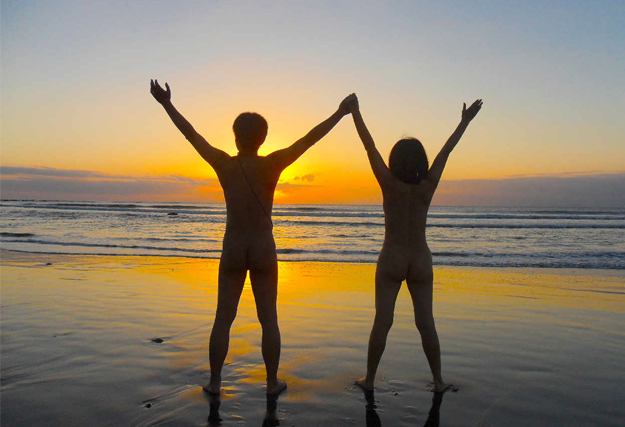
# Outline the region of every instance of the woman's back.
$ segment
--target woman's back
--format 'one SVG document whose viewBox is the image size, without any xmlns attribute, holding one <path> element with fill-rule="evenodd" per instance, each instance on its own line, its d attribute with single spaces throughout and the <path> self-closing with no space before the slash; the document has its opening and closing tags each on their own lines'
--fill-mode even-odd
<svg viewBox="0 0 625 427">
<path fill-rule="evenodd" d="M 408 251 L 418 250 L 426 245 L 425 227 L 429 205 L 427 198 L 427 181 L 423 181 L 419 184 L 408 184 L 394 178 L 385 182 L 382 187 L 383 197 L 383 205 L 385 216 L 385 235 L 384 246 L 396 247 Z"/>
</svg>

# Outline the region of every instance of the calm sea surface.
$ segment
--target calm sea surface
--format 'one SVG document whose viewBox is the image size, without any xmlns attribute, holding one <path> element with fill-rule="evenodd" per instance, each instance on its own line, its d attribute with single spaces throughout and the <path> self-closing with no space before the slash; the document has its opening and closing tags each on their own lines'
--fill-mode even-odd
<svg viewBox="0 0 625 427">
<path fill-rule="evenodd" d="M 219 258 L 225 225 L 225 206 L 220 204 L 73 202 L 47 201 L 1 201 L 0 206 L 0 236 L 2 249 L 47 253 L 169 256 Z M 515 267 L 581 268 L 624 270 L 625 266 L 625 209 L 510 208 L 484 207 L 431 207 L 428 219 L 428 240 L 436 265 Z M 274 231 L 280 260 L 375 263 L 384 235 L 382 206 L 322 205 L 275 205 L 273 213 Z"/>
</svg>

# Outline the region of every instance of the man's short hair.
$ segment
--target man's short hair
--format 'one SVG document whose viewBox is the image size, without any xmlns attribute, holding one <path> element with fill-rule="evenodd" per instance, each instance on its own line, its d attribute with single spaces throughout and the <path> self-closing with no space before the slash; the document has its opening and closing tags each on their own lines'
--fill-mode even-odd
<svg viewBox="0 0 625 427">
<path fill-rule="evenodd" d="M 241 148 L 256 150 L 261 146 L 267 136 L 268 128 L 268 123 L 260 114 L 252 112 L 244 112 L 236 118 L 233 124 L 233 129 L 237 146 Z"/>
</svg>

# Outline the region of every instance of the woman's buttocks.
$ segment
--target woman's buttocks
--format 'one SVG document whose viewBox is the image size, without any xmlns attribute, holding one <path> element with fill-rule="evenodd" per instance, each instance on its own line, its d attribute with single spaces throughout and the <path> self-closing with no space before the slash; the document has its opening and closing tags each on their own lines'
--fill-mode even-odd
<svg viewBox="0 0 625 427">
<path fill-rule="evenodd" d="M 422 270 L 427 269 L 428 264 L 431 269 L 431 253 L 425 241 L 415 244 L 415 242 L 410 244 L 403 241 L 399 242 L 390 241 L 387 237 L 379 254 L 377 274 L 398 281 L 402 281 L 407 279 L 410 271 L 417 267 L 418 270 Z"/>
</svg>

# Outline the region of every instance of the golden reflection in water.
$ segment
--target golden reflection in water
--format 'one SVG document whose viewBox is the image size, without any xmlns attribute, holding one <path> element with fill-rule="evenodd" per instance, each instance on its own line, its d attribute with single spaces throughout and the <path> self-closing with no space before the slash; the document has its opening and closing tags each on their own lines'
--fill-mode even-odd
<svg viewBox="0 0 625 427">
<path fill-rule="evenodd" d="M 435 297 L 446 300 L 462 300 L 472 295 L 477 296 L 484 302 L 492 302 L 496 299 L 501 304 L 501 297 L 512 299 L 509 304 L 518 304 L 517 298 L 533 299 L 537 302 L 572 308 L 589 308 L 608 311 L 625 312 L 622 302 L 623 275 L 618 272 L 606 271 L 597 271 L 538 269 L 493 268 L 447 267 L 437 267 L 435 271 Z"/>
</svg>

